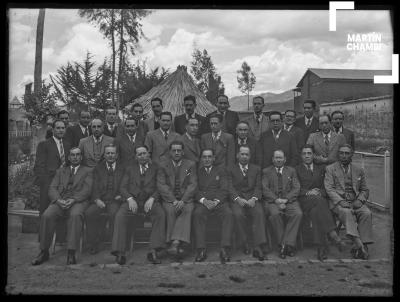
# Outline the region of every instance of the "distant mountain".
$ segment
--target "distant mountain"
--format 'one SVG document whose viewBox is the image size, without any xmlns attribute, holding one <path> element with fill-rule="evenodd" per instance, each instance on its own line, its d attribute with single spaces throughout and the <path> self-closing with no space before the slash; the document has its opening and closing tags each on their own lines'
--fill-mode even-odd
<svg viewBox="0 0 400 302">
<path fill-rule="evenodd" d="M 278 111 L 284 111 L 288 109 L 293 109 L 294 104 L 293 103 L 293 90 L 289 90 L 278 94 L 269 92 L 254 95 L 250 95 L 250 111 L 252 107 L 252 98 L 257 95 L 261 95 L 265 101 L 265 105 L 264 110 L 269 111 L 277 110 Z M 237 96 L 230 98 L 229 102 L 231 106 L 230 109 L 236 111 L 247 111 L 247 96 L 243 95 L 244 96 Z"/>
</svg>

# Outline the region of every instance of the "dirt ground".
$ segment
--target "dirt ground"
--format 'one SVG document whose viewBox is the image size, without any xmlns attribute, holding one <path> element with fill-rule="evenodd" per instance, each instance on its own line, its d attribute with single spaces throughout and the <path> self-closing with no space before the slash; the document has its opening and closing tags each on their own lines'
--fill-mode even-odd
<svg viewBox="0 0 400 302">
<path fill-rule="evenodd" d="M 279 259 L 275 251 L 270 252 L 268 261 L 260 262 L 249 256 L 245 255 L 239 250 L 233 253 L 231 263 L 221 265 L 218 260 L 218 248 L 214 246 L 210 247 L 207 263 L 193 264 L 194 254 L 187 256 L 181 264 L 166 258 L 161 265 L 151 265 L 144 259 L 148 248 L 144 245 L 136 245 L 133 253 L 128 256 L 127 264 L 123 266 L 114 264 L 115 258 L 110 253 L 110 246 L 105 244 L 101 252 L 93 257 L 84 250 L 82 254 L 78 254 L 78 265 L 66 266 L 66 250 L 62 247 L 57 247 L 56 252 L 49 261 L 40 266 L 33 266 L 29 263 L 38 253 L 37 235 L 21 233 L 20 217 L 10 217 L 8 237 L 8 276 L 6 293 L 13 295 L 18 294 L 81 294 L 104 295 L 294 295 L 317 296 L 392 296 L 393 272 L 390 238 L 392 223 L 391 217 L 386 214 L 373 213 L 375 244 L 370 248 L 371 260 L 349 260 L 350 244 L 345 252 L 339 253 L 334 247 L 330 247 L 329 260 L 323 263 L 316 260 L 316 253 L 313 248 L 307 246 L 294 257 L 283 260 Z"/>
</svg>

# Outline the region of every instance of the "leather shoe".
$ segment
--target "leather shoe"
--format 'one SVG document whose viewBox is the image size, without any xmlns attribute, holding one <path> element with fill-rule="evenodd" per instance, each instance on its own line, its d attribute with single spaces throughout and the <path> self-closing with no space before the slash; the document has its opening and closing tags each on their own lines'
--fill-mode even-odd
<svg viewBox="0 0 400 302">
<path fill-rule="evenodd" d="M 32 261 L 32 265 L 39 265 L 48 260 L 49 258 L 49 252 L 47 251 L 41 250 L 38 256 Z"/>
<path fill-rule="evenodd" d="M 368 260 L 369 256 L 368 251 L 368 249 L 366 245 L 363 245 L 363 247 L 359 249 L 359 251 L 358 255 L 359 259 Z"/>
<path fill-rule="evenodd" d="M 334 243 L 337 248 L 339 252 L 343 252 L 346 246 L 347 245 L 343 242 L 345 241 L 339 240 L 337 241 L 334 242 Z"/>
<path fill-rule="evenodd" d="M 230 261 L 230 256 L 228 250 L 224 248 L 221 248 L 219 255 L 220 257 L 221 263 L 223 264 Z"/>
<path fill-rule="evenodd" d="M 186 251 L 183 247 L 179 246 L 181 247 L 178 247 L 177 251 L 176 258 L 178 261 L 184 258 L 186 253 Z"/>
<path fill-rule="evenodd" d="M 75 251 L 70 250 L 68 251 L 67 260 L 67 265 L 72 265 L 76 264 L 76 262 Z"/>
<path fill-rule="evenodd" d="M 281 259 L 285 259 L 286 257 L 286 247 L 283 245 L 282 244 L 279 248 L 279 256 Z"/>
<path fill-rule="evenodd" d="M 148 261 L 152 263 L 153 264 L 161 264 L 161 260 L 157 257 L 157 253 L 154 251 L 152 251 L 148 253 L 147 256 Z"/>
<path fill-rule="evenodd" d="M 120 265 L 124 265 L 126 262 L 126 257 L 125 255 L 121 255 L 119 254 L 116 259 L 116 263 Z"/>
<path fill-rule="evenodd" d="M 253 253 L 253 257 L 259 259 L 257 260 L 262 261 L 264 260 L 264 256 L 260 249 L 259 248 L 255 248 L 257 249 L 254 249 Z"/>
<path fill-rule="evenodd" d="M 167 252 L 172 255 L 176 255 L 178 254 L 178 250 L 179 244 L 175 243 L 172 243 L 170 247 L 170 248 L 167 249 Z"/>
<path fill-rule="evenodd" d="M 89 252 L 91 255 L 94 255 L 98 253 L 98 247 L 95 245 L 94 245 L 90 247 Z"/>
<path fill-rule="evenodd" d="M 328 258 L 326 252 L 326 248 L 322 247 L 318 247 L 317 252 L 317 256 L 318 260 L 322 261 L 321 262 L 327 259 Z"/>
<path fill-rule="evenodd" d="M 245 243 L 243 246 L 243 252 L 245 255 L 249 255 L 251 252 L 251 250 L 248 244 L 249 243 Z"/>
<path fill-rule="evenodd" d="M 295 250 L 295 248 L 289 245 L 287 245 L 286 255 L 291 256 L 289 257 L 294 257 L 296 253 Z"/>
<path fill-rule="evenodd" d="M 195 260 L 195 262 L 203 262 L 207 257 L 206 250 L 204 249 L 198 249 L 197 252 Z"/>
</svg>

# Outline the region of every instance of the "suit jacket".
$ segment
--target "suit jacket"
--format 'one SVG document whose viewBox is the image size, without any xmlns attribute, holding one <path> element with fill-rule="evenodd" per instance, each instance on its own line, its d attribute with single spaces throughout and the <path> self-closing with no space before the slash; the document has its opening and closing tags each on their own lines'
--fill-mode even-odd
<svg viewBox="0 0 400 302">
<path fill-rule="evenodd" d="M 78 147 L 80 139 L 90 136 L 92 134 L 91 131 L 90 127 L 86 127 L 88 128 L 87 134 L 88 133 L 86 136 L 83 134 L 81 128 L 79 124 L 78 124 L 69 128 L 71 133 L 71 139 L 70 144 L 71 142 L 71 147 Z"/>
<path fill-rule="evenodd" d="M 347 144 L 350 144 L 352 147 L 354 151 L 355 149 L 355 143 L 354 132 L 346 128 L 342 128 L 342 133 L 344 136 Z M 334 130 L 333 131 L 336 133 Z"/>
<path fill-rule="evenodd" d="M 277 138 L 276 142 L 271 129 L 269 130 L 262 135 L 260 143 L 261 143 L 262 157 L 262 167 L 267 167 L 272 165 L 272 158 L 274 150 L 283 150 L 286 158 L 286 165 L 293 167 L 297 165 L 299 155 L 298 155 L 296 142 L 294 136 L 287 131 L 282 129 L 278 139 Z"/>
<path fill-rule="evenodd" d="M 113 138 L 121 136 L 124 132 L 124 128 L 122 124 L 115 123 L 115 125 L 116 125 L 111 133 L 109 129 L 108 130 L 108 125 L 106 122 L 104 125 L 104 130 L 103 134 Z"/>
<path fill-rule="evenodd" d="M 302 163 L 296 166 L 296 171 L 297 175 L 300 185 L 300 189 L 299 198 L 305 197 L 307 192 L 312 189 L 316 188 L 320 189 L 323 196 L 326 196 L 326 194 L 324 186 L 324 182 L 325 170 L 323 166 L 315 165 L 314 163 L 312 173 L 308 171 L 305 165 Z"/>
<path fill-rule="evenodd" d="M 247 177 L 247 182 L 245 182 L 245 178 L 239 166 L 239 163 L 229 167 L 227 171 L 229 184 L 229 194 L 232 201 L 237 197 L 240 197 L 248 200 L 253 197 L 257 197 L 260 202 L 262 197 L 261 174 L 261 170 L 259 166 L 250 163 L 248 166 Z"/>
<path fill-rule="evenodd" d="M 226 171 L 223 166 L 213 166 L 209 175 L 206 171 L 204 167 L 198 168 L 198 190 L 196 196 L 196 201 L 198 201 L 202 198 L 211 199 L 216 199 L 220 200 L 220 204 L 227 201 L 229 185 Z"/>
<path fill-rule="evenodd" d="M 182 135 L 181 134 L 180 139 L 184 145 L 184 154 L 183 158 L 194 161 L 197 165 L 199 163 L 200 159 L 200 151 L 201 153 L 200 140 L 197 138 L 193 138 L 193 140 L 191 140 L 187 137 L 186 133 Z"/>
<path fill-rule="evenodd" d="M 108 201 L 102 199 L 105 193 L 106 195 L 107 181 L 107 173 L 108 175 L 106 161 L 104 160 L 98 164 L 93 170 L 93 188 L 91 198 L 93 202 L 97 199 L 101 199 L 104 202 Z M 113 187 L 113 194 L 114 198 L 120 194 L 120 187 L 121 181 L 125 171 L 126 166 L 121 162 L 117 160 L 114 172 Z"/>
<path fill-rule="evenodd" d="M 144 142 L 144 138 L 140 132 L 137 132 L 136 135 L 134 144 L 130 141 L 128 135 L 124 134 L 120 136 L 115 138 L 114 143 L 116 146 L 118 151 L 118 155 L 120 160 L 122 164 L 127 165 L 135 159 L 135 148 L 139 146 L 143 146 Z"/>
<path fill-rule="evenodd" d="M 144 180 L 143 187 L 140 181 L 140 168 L 138 162 L 134 162 L 126 171 L 122 179 L 120 190 L 121 195 L 124 201 L 128 199 L 129 197 L 133 197 L 137 202 L 142 202 L 142 200 L 138 200 L 140 193 L 149 196 L 146 198 L 153 197 L 157 202 L 159 199 L 159 194 L 157 188 L 157 179 L 158 165 L 154 163 L 148 163 L 148 168 L 144 175 Z"/>
<path fill-rule="evenodd" d="M 186 128 L 185 128 L 187 120 L 186 118 L 186 114 L 181 114 L 183 115 L 176 116 L 174 120 L 174 126 L 175 132 L 182 135 L 186 132 Z M 199 123 L 198 137 L 199 139 L 204 132 L 205 128 L 206 118 L 196 113 L 195 114 L 196 119 L 200 122 Z"/>
<path fill-rule="evenodd" d="M 235 163 L 235 145 L 233 136 L 230 134 L 222 131 L 220 138 L 216 141 L 215 146 L 215 161 L 214 163 L 216 166 L 221 164 L 225 166 L 228 166 Z M 214 149 L 213 146 L 212 133 L 211 132 L 202 135 L 201 140 L 201 146 L 202 150 L 205 149 Z"/>
<path fill-rule="evenodd" d="M 158 164 L 164 159 L 167 159 L 169 156 L 169 144 L 174 141 L 180 138 L 179 134 L 170 130 L 167 141 L 165 139 L 161 129 L 156 129 L 147 133 L 145 140 L 145 144 L 148 148 L 151 155 L 152 161 Z"/>
<path fill-rule="evenodd" d="M 252 115 L 242 120 L 245 121 L 249 124 L 249 136 L 259 141 L 263 133 L 269 130 L 269 119 L 266 115 L 262 114 L 262 119 L 260 124 L 258 124 L 253 113 Z"/>
<path fill-rule="evenodd" d="M 108 136 L 103 134 L 102 140 L 101 143 L 101 157 L 98 163 L 95 159 L 94 154 L 94 140 L 93 136 L 85 137 L 87 138 L 82 138 L 79 143 L 79 148 L 81 149 L 82 153 L 82 163 L 87 166 L 91 168 L 95 167 L 103 158 L 105 146 L 114 142 L 114 138 Z"/>
<path fill-rule="evenodd" d="M 143 121 L 145 123 L 148 130 L 149 131 L 153 131 L 158 129 L 160 128 L 155 129 L 154 126 L 154 115 L 153 117 L 146 119 Z M 170 130 L 175 131 L 174 128 L 174 124 L 172 121 Z"/>
<path fill-rule="evenodd" d="M 93 180 L 92 169 L 86 166 L 80 165 L 74 176 L 73 183 L 71 188 L 72 192 L 72 198 L 76 201 L 74 202 L 80 203 L 88 199 L 89 199 L 92 189 Z M 55 202 L 59 199 L 63 199 L 63 196 L 67 189 L 68 184 L 71 171 L 71 167 L 62 167 L 56 171 L 56 174 L 53 179 L 50 185 L 48 194 L 51 203 Z"/>
<path fill-rule="evenodd" d="M 239 117 L 237 112 L 229 110 L 228 109 L 225 113 L 222 124 L 222 131 L 230 134 L 234 136 L 236 131 L 236 127 L 239 120 Z M 207 120 L 206 121 L 206 125 L 203 133 L 207 133 L 212 131 L 211 130 L 209 122 L 210 115 L 214 113 L 218 113 L 218 111 L 214 111 L 206 116 Z"/>
<path fill-rule="evenodd" d="M 48 139 L 39 143 L 36 152 L 36 157 L 34 167 L 34 173 L 40 183 L 47 180 L 49 183 L 54 176 L 57 170 L 61 165 L 61 160 L 57 145 L 52 136 L 51 138 Z M 65 157 L 66 165 L 69 164 L 68 160 L 68 156 L 70 148 L 70 144 L 68 140 L 63 139 L 63 146 Z"/>
<path fill-rule="evenodd" d="M 71 145 L 73 137 L 72 139 L 72 135 L 73 136 L 71 129 L 74 126 L 67 126 L 63 139 L 67 140 L 70 144 L 72 148 L 73 146 Z M 48 129 L 47 129 L 46 133 L 45 138 L 46 139 L 53 137 L 53 133 L 52 128 Z"/>
<path fill-rule="evenodd" d="M 261 159 L 259 147 L 259 142 L 255 139 L 251 137 L 248 137 L 246 143 L 250 148 L 250 163 L 261 165 Z M 238 153 L 240 145 L 239 145 L 237 136 L 234 138 L 235 146 L 235 155 Z M 235 157 L 235 163 L 237 163 L 238 162 L 236 156 Z"/>
<path fill-rule="evenodd" d="M 142 120 L 141 119 L 138 123 L 137 130 L 136 128 L 136 133 L 140 134 L 141 137 L 145 138 L 147 133 L 149 130 L 147 124 Z M 122 136 L 126 134 L 126 133 L 125 129 L 124 124 L 121 124 L 119 130 L 117 128 L 117 138 Z"/>
<path fill-rule="evenodd" d="M 307 141 L 307 144 L 313 145 L 315 154 L 314 157 L 314 163 L 318 164 L 322 164 L 321 158 L 324 156 L 328 158 L 327 164 L 330 164 L 338 160 L 338 151 L 340 145 L 345 144 L 346 140 L 343 134 L 337 134 L 331 131 L 331 137 L 329 142 L 329 146 L 326 146 L 324 139 L 324 135 L 322 131 L 310 134 L 310 136 Z"/>
<path fill-rule="evenodd" d="M 298 154 L 301 154 L 302 147 L 304 146 L 304 134 L 303 130 L 298 127 L 297 127 L 293 125 L 290 130 L 289 133 L 291 133 L 293 136 L 295 138 L 298 152 Z"/>
<path fill-rule="evenodd" d="M 286 198 L 290 202 L 296 201 L 300 191 L 300 185 L 296 175 L 296 171 L 293 167 L 284 166 L 282 172 L 282 181 L 283 187 L 282 194 L 281 198 Z M 270 167 L 263 169 L 262 183 L 263 195 L 267 203 L 273 203 L 278 197 L 278 178 L 276 170 L 274 166 L 270 166 Z"/>
<path fill-rule="evenodd" d="M 175 181 L 175 175 L 174 168 L 171 158 L 163 161 L 160 165 L 157 175 L 157 189 L 163 201 L 171 203 L 176 200 L 174 193 Z M 197 183 L 196 166 L 194 162 L 186 159 L 182 159 L 179 176 L 179 182 L 182 195 L 183 193 L 182 199 L 185 203 L 192 202 L 196 192 L 197 188 Z"/>
<path fill-rule="evenodd" d="M 311 124 L 308 128 L 306 125 L 305 121 L 305 117 L 304 116 L 296 119 L 294 126 L 295 126 L 303 130 L 304 136 L 304 143 L 305 145 L 307 141 L 310 134 L 312 133 L 319 132 L 319 122 L 318 117 L 314 116 L 312 120 Z"/>
<path fill-rule="evenodd" d="M 324 184 L 326 192 L 329 198 L 330 206 L 332 208 L 336 206 L 340 201 L 345 200 L 345 193 L 344 172 L 339 162 L 336 162 L 332 164 L 327 166 L 326 169 Z M 368 200 L 369 194 L 369 190 L 367 187 L 365 177 L 365 173 L 363 169 L 352 163 L 349 164 L 351 170 L 352 182 L 353 188 L 356 194 L 356 199 L 357 199 L 364 203 Z"/>
</svg>

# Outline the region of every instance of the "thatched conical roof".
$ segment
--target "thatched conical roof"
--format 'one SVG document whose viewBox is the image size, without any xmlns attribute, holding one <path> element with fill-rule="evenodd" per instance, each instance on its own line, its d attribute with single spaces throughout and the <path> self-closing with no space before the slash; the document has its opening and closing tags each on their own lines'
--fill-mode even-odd
<svg viewBox="0 0 400 302">
<path fill-rule="evenodd" d="M 154 87 L 146 93 L 133 101 L 133 103 L 140 103 L 144 109 L 144 113 L 151 117 L 152 113 L 150 100 L 157 97 L 163 100 L 164 111 L 170 111 L 174 116 L 179 115 L 184 113 L 183 100 L 185 96 L 190 95 L 195 96 L 197 105 L 194 112 L 204 116 L 216 110 L 216 107 L 209 102 L 206 97 L 197 87 L 188 73 L 186 66 L 179 65 L 176 71 L 171 74 L 157 86 Z M 128 104 L 125 109 L 129 110 L 132 104 Z"/>
</svg>

